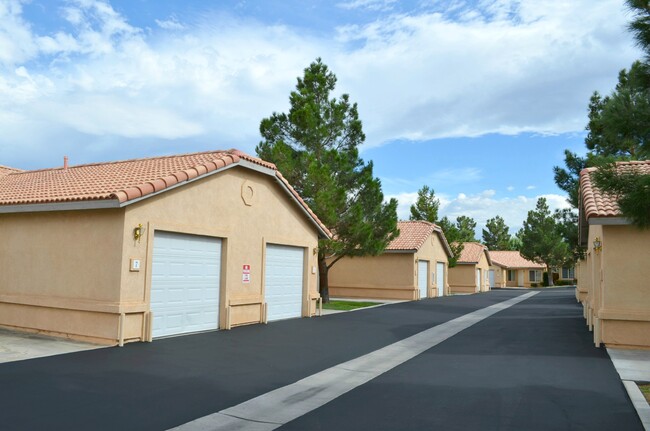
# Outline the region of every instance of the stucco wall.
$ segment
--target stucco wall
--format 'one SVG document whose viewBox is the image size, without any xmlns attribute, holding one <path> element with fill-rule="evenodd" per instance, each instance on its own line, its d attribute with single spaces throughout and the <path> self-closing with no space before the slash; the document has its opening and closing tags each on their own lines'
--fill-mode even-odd
<svg viewBox="0 0 650 431">
<path fill-rule="evenodd" d="M 58 334 L 62 333 L 79 338 L 101 341 L 106 338 L 113 339 L 118 335 L 121 273 L 120 269 L 124 210 L 114 209 L 98 211 L 71 211 L 5 214 L 0 214 L 0 237 L 2 241 L 0 252 L 0 325 Z"/>
<path fill-rule="evenodd" d="M 495 287 L 501 288 L 506 287 L 507 274 L 506 269 L 496 265 L 492 265 L 489 270 L 493 270 L 495 274 Z"/>
<path fill-rule="evenodd" d="M 541 286 L 543 282 L 543 276 L 544 270 L 537 268 L 520 268 L 516 269 L 504 269 L 504 276 L 506 280 L 505 283 L 507 287 L 521 287 L 530 288 L 533 283 L 535 283 Z M 539 271 L 539 279 L 533 282 L 531 282 L 530 275 L 530 271 Z M 514 271 L 515 275 L 514 281 L 507 281 L 507 271 Z"/>
<path fill-rule="evenodd" d="M 413 253 L 386 253 L 378 256 L 366 257 L 342 258 L 332 266 L 328 274 L 330 295 L 336 297 L 365 298 L 413 300 L 417 298 L 417 282 L 415 266 L 415 257 Z"/>
<path fill-rule="evenodd" d="M 476 284 L 476 265 L 472 264 L 457 264 L 455 267 L 449 268 L 449 288 L 451 293 L 476 293 L 478 290 Z"/>
<path fill-rule="evenodd" d="M 379 256 L 367 257 L 341 258 L 329 271 L 330 296 L 341 297 L 380 299 L 393 299 L 412 300 L 417 299 L 419 295 L 416 260 L 425 260 L 429 262 L 428 287 L 428 297 L 437 297 L 437 290 L 436 277 L 432 277 L 432 273 L 436 272 L 437 263 L 445 263 L 445 280 L 447 276 L 447 255 L 438 234 L 434 232 L 424 243 L 417 253 L 403 253 L 387 252 Z M 445 293 L 447 293 L 448 282 L 446 280 Z"/>
<path fill-rule="evenodd" d="M 579 265 L 578 286 L 578 298 L 583 297 L 584 313 L 597 345 L 603 343 L 609 346 L 639 347 L 650 348 L 650 281 L 650 266 L 643 264 L 650 261 L 650 231 L 641 231 L 630 225 L 609 225 L 603 226 L 589 225 L 589 233 L 587 259 Z M 595 237 L 599 237 L 602 243 L 602 250 L 599 254 L 592 248 Z"/>
<path fill-rule="evenodd" d="M 220 328 L 259 322 L 263 319 L 264 288 L 263 283 L 264 273 L 265 245 L 269 243 L 302 247 L 305 251 L 303 316 L 314 315 L 316 301 L 307 298 L 317 298 L 317 256 L 314 252 L 318 245 L 318 235 L 315 227 L 298 206 L 272 177 L 243 168 L 235 167 L 127 207 L 123 243 L 121 273 L 123 278 L 122 301 L 138 307 L 143 306 L 148 309 L 151 285 L 151 263 L 155 231 L 160 230 L 222 238 L 222 261 L 220 297 Z M 137 258 L 142 260 L 142 269 L 139 273 L 129 271 L 129 258 Z M 146 227 L 145 232 L 140 242 L 134 241 L 132 231 L 139 223 Z M 244 264 L 250 265 L 251 280 L 249 284 L 242 283 L 242 268 Z M 245 193 L 250 187 L 253 191 L 253 198 L 248 200 L 249 206 L 242 197 L 242 189 Z"/>
<path fill-rule="evenodd" d="M 583 303 L 587 295 L 587 286 L 591 283 L 590 274 L 587 270 L 587 263 L 586 259 L 581 259 L 576 265 L 576 276 L 577 280 L 576 293 L 576 301 Z"/>
<path fill-rule="evenodd" d="M 485 252 L 483 252 L 477 264 L 458 264 L 453 268 L 449 268 L 449 288 L 452 293 L 472 293 L 489 291 L 489 276 L 488 272 L 490 268 Z M 477 286 L 476 275 L 477 268 L 481 270 L 479 284 Z"/>
<path fill-rule="evenodd" d="M 444 291 L 444 295 L 449 295 L 448 284 L 448 257 L 439 235 L 434 231 L 431 236 L 427 239 L 415 255 L 416 259 L 429 261 L 428 288 L 428 297 L 434 297 L 438 296 L 437 277 L 437 263 L 442 263 L 445 265 L 444 274 L 445 282 Z M 432 278 L 432 272 L 434 276 Z"/>
</svg>

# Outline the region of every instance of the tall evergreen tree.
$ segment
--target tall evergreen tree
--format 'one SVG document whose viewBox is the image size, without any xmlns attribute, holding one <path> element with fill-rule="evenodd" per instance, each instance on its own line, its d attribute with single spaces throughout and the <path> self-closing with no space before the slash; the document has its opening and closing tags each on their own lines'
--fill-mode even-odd
<svg viewBox="0 0 650 431">
<path fill-rule="evenodd" d="M 554 179 L 557 186 L 568 194 L 568 201 L 573 207 L 577 209 L 579 204 L 579 182 L 580 172 L 587 167 L 587 159 L 580 157 L 575 153 L 565 149 L 565 164 L 566 168 L 562 168 L 558 166 L 554 166 Z"/>
<path fill-rule="evenodd" d="M 491 250 L 509 250 L 509 244 L 511 237 L 509 233 L 509 228 L 502 217 L 497 215 L 497 216 L 488 220 L 486 224 L 486 229 L 482 230 L 483 243 Z"/>
<path fill-rule="evenodd" d="M 477 241 L 475 235 L 475 231 L 477 223 L 473 218 L 466 216 L 459 216 L 456 220 L 456 225 L 459 231 L 459 240 L 463 242 L 473 242 Z"/>
<path fill-rule="evenodd" d="M 438 212 L 440 201 L 435 196 L 435 190 L 426 185 L 424 185 L 418 192 L 418 196 L 415 204 L 411 205 L 410 210 L 410 220 L 424 220 L 432 223 L 436 223 L 438 218 Z"/>
<path fill-rule="evenodd" d="M 549 272 L 556 267 L 560 267 L 567 262 L 571 260 L 571 255 L 569 246 L 564 240 L 560 229 L 548 206 L 545 198 L 539 198 L 537 202 L 535 210 L 529 211 L 527 218 L 524 222 L 520 237 L 522 242 L 521 255 L 526 258 L 547 266 Z M 552 277 L 549 277 L 549 284 L 553 285 Z"/>
<path fill-rule="evenodd" d="M 575 210 L 567 208 L 565 209 L 561 209 L 555 210 L 554 215 L 559 232 L 568 246 L 572 257 L 571 262 L 575 263 L 578 259 L 582 258 L 584 254 L 584 250 L 580 247 L 579 242 L 578 215 Z"/>
<path fill-rule="evenodd" d="M 449 220 L 446 216 L 439 220 L 438 224 L 442 230 L 449 244 L 452 254 L 448 261 L 449 268 L 456 266 L 457 261 L 460 256 L 464 247 L 463 241 L 460 241 L 460 234 L 459 230 L 453 222 Z"/>
<path fill-rule="evenodd" d="M 296 90 L 290 93 L 290 108 L 288 113 L 275 113 L 261 121 L 260 129 L 262 140 L 256 149 L 259 157 L 274 163 L 320 219 L 335 234 L 333 238 L 320 240 L 318 252 L 320 292 L 324 302 L 329 302 L 328 271 L 340 259 L 345 256 L 379 255 L 397 234 L 397 202 L 394 198 L 385 203 L 379 179 L 373 177 L 373 162 L 365 163 L 359 156 L 358 147 L 365 139 L 356 103 L 352 104 L 347 93 L 339 99 L 331 97 L 337 81 L 336 77 L 321 60 L 317 60 L 304 70 L 304 76 L 298 79 Z"/>
<path fill-rule="evenodd" d="M 453 257 L 449 259 L 449 266 L 452 267 L 456 266 L 457 261 L 464 247 L 464 242 L 469 242 L 476 241 L 474 230 L 476 226 L 476 222 L 471 217 L 463 216 L 457 217 L 455 224 L 446 216 L 439 220 L 438 224 L 443 231 L 452 251 Z"/>
<path fill-rule="evenodd" d="M 619 75 L 619 81 L 614 93 L 603 99 L 593 99 L 590 108 L 589 136 L 586 141 L 588 148 L 594 150 L 605 150 L 612 155 L 602 163 L 594 176 L 596 185 L 603 191 L 617 197 L 617 202 L 623 215 L 640 228 L 650 228 L 650 175 L 633 170 L 622 172 L 616 169 L 615 163 L 616 159 L 646 159 L 650 158 L 650 73 L 650 0 L 626 0 L 627 4 L 634 16 L 629 27 L 635 38 L 638 46 L 644 51 L 645 56 L 644 61 L 635 62 L 629 71 L 623 70 Z"/>
</svg>

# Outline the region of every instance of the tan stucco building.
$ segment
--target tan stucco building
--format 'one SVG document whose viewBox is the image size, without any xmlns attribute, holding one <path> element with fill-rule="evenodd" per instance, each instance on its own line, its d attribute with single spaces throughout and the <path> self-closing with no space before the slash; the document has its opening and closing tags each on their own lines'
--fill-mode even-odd
<svg viewBox="0 0 650 431">
<path fill-rule="evenodd" d="M 519 251 L 490 251 L 490 256 L 492 260 L 492 265 L 490 268 L 490 281 L 494 287 L 523 287 L 530 288 L 533 284 L 540 285 L 543 281 L 543 273 L 546 269 L 546 266 L 527 259 L 522 256 Z"/>
<path fill-rule="evenodd" d="M 449 280 L 450 292 L 454 294 L 461 293 L 473 293 L 490 291 L 489 270 L 492 263 L 488 248 L 482 244 L 474 242 L 466 242 L 455 267 L 449 269 Z"/>
<path fill-rule="evenodd" d="M 632 225 L 621 213 L 614 197 L 603 193 L 593 184 L 592 175 L 596 168 L 589 168 L 582 171 L 580 177 L 580 242 L 586 249 L 586 259 L 579 262 L 577 266 L 578 286 L 576 290 L 576 299 L 582 303 L 587 324 L 592 331 L 595 345 L 650 348 L 650 264 L 650 230 L 642 230 Z M 621 162 L 616 165 L 619 171 L 635 170 L 650 176 L 650 160 L 646 161 Z"/>
<path fill-rule="evenodd" d="M 447 273 L 448 259 L 452 254 L 441 228 L 432 223 L 421 221 L 402 221 L 397 223 L 401 234 L 391 242 L 383 254 L 369 257 L 348 257 L 342 258 L 332 266 L 329 272 L 329 292 L 332 297 L 410 300 L 447 295 L 448 291 Z"/>
<path fill-rule="evenodd" d="M 270 321 L 277 319 L 315 315 L 318 300 L 316 252 L 319 238 L 331 235 L 272 164 L 233 150 L 67 167 L 25 172 L 16 171 L 0 173 L 0 326 L 110 344 L 150 340 L 157 337 Z"/>
</svg>

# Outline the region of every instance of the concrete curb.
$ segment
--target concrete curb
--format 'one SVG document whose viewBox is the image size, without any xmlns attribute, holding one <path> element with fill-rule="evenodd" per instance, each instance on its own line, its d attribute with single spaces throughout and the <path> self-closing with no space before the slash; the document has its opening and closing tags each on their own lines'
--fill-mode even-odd
<svg viewBox="0 0 650 431">
<path fill-rule="evenodd" d="M 635 381 L 623 380 L 623 383 L 628 394 L 637 412 L 646 431 L 650 431 L 650 406 L 641 392 Z"/>
</svg>

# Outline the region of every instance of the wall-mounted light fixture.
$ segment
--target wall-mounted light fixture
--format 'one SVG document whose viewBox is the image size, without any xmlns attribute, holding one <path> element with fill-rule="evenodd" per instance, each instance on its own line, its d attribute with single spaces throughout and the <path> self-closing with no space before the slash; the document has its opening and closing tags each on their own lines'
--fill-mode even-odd
<svg viewBox="0 0 650 431">
<path fill-rule="evenodd" d="M 593 242 L 593 249 L 596 254 L 599 254 L 602 250 L 602 243 L 600 237 L 596 237 Z"/>
<path fill-rule="evenodd" d="M 140 241 L 143 235 L 144 235 L 145 229 L 142 224 L 138 224 L 137 227 L 134 228 L 133 233 L 134 240 L 140 243 Z"/>
</svg>

